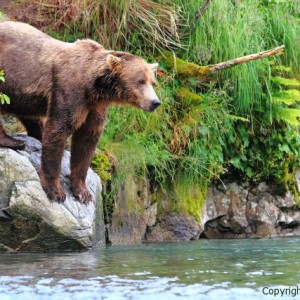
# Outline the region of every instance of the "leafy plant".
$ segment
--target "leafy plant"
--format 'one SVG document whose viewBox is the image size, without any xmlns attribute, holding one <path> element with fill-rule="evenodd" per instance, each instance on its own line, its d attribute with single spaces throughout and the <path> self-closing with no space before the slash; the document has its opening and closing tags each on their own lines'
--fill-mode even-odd
<svg viewBox="0 0 300 300">
<path fill-rule="evenodd" d="M 5 104 L 10 104 L 10 99 L 7 95 L 0 92 L 0 102 L 2 105 Z M 0 70 L 0 82 L 5 82 L 4 71 L 2 70 Z"/>
<path fill-rule="evenodd" d="M 300 27 L 299 1 L 263 0 L 214 0 L 203 6 L 208 1 L 200 0 L 153 1 L 149 0 L 104 1 L 41 0 L 42 9 L 53 14 L 56 28 L 62 28 L 65 40 L 87 37 L 93 38 L 108 48 L 131 52 L 155 61 L 160 59 L 165 49 L 172 49 L 171 58 L 179 56 L 177 72 L 172 70 L 165 59 L 160 61 L 157 92 L 163 104 L 153 115 L 126 107 L 111 107 L 109 114 L 108 123 L 98 148 L 109 158 L 110 166 L 102 155 L 94 157 L 93 166 L 109 187 L 109 191 L 116 189 L 130 178 L 148 176 L 153 187 L 173 190 L 174 196 L 168 206 L 169 210 L 185 212 L 197 217 L 201 210 L 208 184 L 228 169 L 251 181 L 272 180 L 292 189 L 296 197 L 297 191 L 292 179 L 296 168 L 300 165 L 299 114 L 299 68 L 300 54 L 298 47 Z M 205 81 L 197 79 L 198 65 L 205 66 L 282 45 L 286 46 L 284 55 L 271 59 L 258 60 L 223 71 Z M 187 76 L 183 76 L 180 70 L 189 71 Z"/>
</svg>

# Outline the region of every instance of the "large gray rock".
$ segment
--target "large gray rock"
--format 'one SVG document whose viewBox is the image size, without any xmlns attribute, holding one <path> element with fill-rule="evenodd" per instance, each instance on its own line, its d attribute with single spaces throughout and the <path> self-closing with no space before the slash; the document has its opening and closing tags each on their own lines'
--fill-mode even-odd
<svg viewBox="0 0 300 300">
<path fill-rule="evenodd" d="M 284 236 L 300 236 L 300 209 L 293 196 L 289 191 L 284 195 L 278 195 L 276 186 L 265 182 L 261 182 L 257 185 L 246 182 L 239 182 L 231 178 L 227 178 L 221 183 L 212 183 L 209 188 L 205 203 L 200 217 L 200 221 L 189 215 L 181 213 L 169 213 L 157 214 L 155 224 L 148 227 L 145 237 L 147 241 L 155 242 L 160 241 L 180 241 L 191 240 L 201 238 L 217 239 L 234 238 L 254 238 Z M 296 178 L 298 186 L 300 188 L 300 171 L 297 171 Z M 164 197 L 165 201 L 171 201 L 172 197 L 169 194 Z"/>
<path fill-rule="evenodd" d="M 149 227 L 146 233 L 145 237 L 148 242 L 181 241 L 188 241 L 198 239 L 200 235 L 201 231 L 201 222 L 197 221 L 194 217 L 186 214 L 173 213 L 169 215 L 166 215 L 158 220 L 155 226 Z"/>
<path fill-rule="evenodd" d="M 105 231 L 101 191 L 102 187 L 99 178 L 92 170 L 88 170 L 87 184 L 92 196 L 92 202 L 87 205 L 81 203 L 73 197 L 69 187 L 70 167 L 69 169 L 70 153 L 65 151 L 62 163 L 61 179 L 67 194 L 65 202 L 61 204 L 49 200 L 41 186 L 37 170 L 40 166 L 41 146 L 40 142 L 24 135 L 16 135 L 27 143 L 24 151 L 14 151 L 10 149 L 0 148 L 0 250 L 23 251 L 39 251 L 76 250 L 87 249 L 105 244 Z"/>
<path fill-rule="evenodd" d="M 233 181 L 228 181 L 225 186 L 218 184 L 211 185 L 209 189 L 202 217 L 205 221 L 204 229 L 201 236 L 208 238 L 235 238 L 288 236 L 292 235 L 297 236 L 300 234 L 300 210 L 294 196 L 289 192 L 284 195 L 278 195 L 275 186 L 262 182 L 257 185 L 251 185 L 245 182 L 238 183 Z M 298 185 L 300 180 L 298 171 L 296 178 Z"/>
</svg>

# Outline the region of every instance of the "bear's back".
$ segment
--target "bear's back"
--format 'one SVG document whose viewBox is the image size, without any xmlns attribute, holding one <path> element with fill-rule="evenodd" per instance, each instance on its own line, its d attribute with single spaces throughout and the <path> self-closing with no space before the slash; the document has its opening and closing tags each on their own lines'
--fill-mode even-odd
<svg viewBox="0 0 300 300">
<path fill-rule="evenodd" d="M 70 45 L 54 39 L 33 27 L 27 24 L 18 22 L 9 21 L 0 23 L 0 70 L 4 69 L 6 78 L 4 89 L 8 93 L 17 95 L 34 94 L 49 95 L 52 86 L 51 77 L 52 68 L 55 55 Z M 3 89 L 0 86 L 0 91 Z"/>
</svg>

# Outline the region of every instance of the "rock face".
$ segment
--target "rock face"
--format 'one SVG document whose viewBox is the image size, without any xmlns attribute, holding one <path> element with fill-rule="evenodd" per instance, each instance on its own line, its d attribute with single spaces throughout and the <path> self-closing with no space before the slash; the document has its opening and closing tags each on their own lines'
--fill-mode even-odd
<svg viewBox="0 0 300 300">
<path fill-rule="evenodd" d="M 300 235 L 300 211 L 293 196 L 289 192 L 284 196 L 276 194 L 276 187 L 266 184 L 264 181 L 256 186 L 252 186 L 247 183 L 227 182 L 225 186 L 218 184 L 210 187 L 203 213 L 203 217 L 206 221 L 202 233 L 202 237 L 211 238 L 226 238 L 267 237 Z M 299 175 L 296 179 L 299 180 Z"/>
<path fill-rule="evenodd" d="M 199 239 L 200 234 L 202 231 L 203 226 L 201 226 L 201 222 L 198 222 L 193 216 L 176 213 L 172 213 L 163 217 L 158 218 L 156 225 L 152 227 L 148 227 L 145 239 L 149 242 L 177 241 L 186 241 Z"/>
<path fill-rule="evenodd" d="M 22 135 L 14 135 L 27 143 L 24 151 L 15 151 L 8 149 L 0 148 L 0 251 L 20 251 L 29 252 L 72 250 L 87 249 L 105 244 L 103 209 L 101 194 L 102 187 L 99 178 L 91 169 L 88 173 L 87 184 L 94 200 L 88 205 L 82 204 L 73 197 L 70 191 L 68 178 L 70 173 L 69 165 L 70 153 L 66 150 L 63 158 L 61 177 L 67 196 L 65 202 L 61 204 L 50 201 L 43 190 L 36 170 L 40 167 L 41 143 L 35 139 Z"/>
<path fill-rule="evenodd" d="M 110 244 L 135 244 L 143 242 L 185 241 L 203 238 L 229 238 L 266 237 L 300 235 L 300 210 L 295 201 L 294 196 L 288 193 L 284 196 L 276 194 L 276 187 L 263 182 L 257 185 L 227 179 L 222 183 L 215 183 L 210 186 L 201 216 L 197 219 L 187 214 L 176 212 L 170 213 L 163 208 L 146 178 L 142 179 L 127 178 L 125 185 L 120 188 L 114 201 L 114 209 L 107 227 Z M 59 204 L 49 200 L 43 190 L 36 170 L 40 167 L 41 145 L 39 141 L 23 135 L 16 136 L 25 141 L 27 145 L 25 151 L 15 151 L 8 149 L 0 149 L 0 251 L 22 251 L 27 252 L 84 250 L 105 244 L 105 229 L 101 191 L 102 187 L 99 178 L 93 171 L 89 170 L 87 181 L 88 186 L 93 196 L 93 201 L 88 205 L 81 204 L 73 197 L 69 187 L 69 170 L 70 153 L 66 151 L 62 161 L 61 179 L 67 194 L 66 202 Z M 297 185 L 300 190 L 300 170 L 296 175 Z M 166 193 L 164 201 L 172 201 L 172 196 Z"/>
<path fill-rule="evenodd" d="M 240 182 L 230 179 L 226 179 L 222 182 L 211 184 L 201 215 L 198 220 L 194 217 L 186 214 L 177 212 L 169 213 L 161 208 L 161 204 L 155 202 L 155 196 L 149 192 L 149 186 L 145 183 L 132 190 L 136 200 L 130 202 L 131 211 L 128 210 L 128 202 L 133 196 L 128 196 L 128 188 L 120 190 L 114 213 L 112 225 L 109 232 L 112 244 L 122 244 L 148 242 L 177 241 L 185 241 L 203 238 L 217 239 L 232 238 L 254 238 L 284 236 L 300 236 L 300 210 L 292 194 L 280 195 L 276 192 L 276 187 L 263 182 L 257 185 L 252 185 L 247 182 Z M 300 170 L 296 175 L 297 184 L 300 188 Z M 172 201 L 172 197 L 166 194 L 164 201 Z M 136 203 L 141 203 L 137 208 Z"/>
<path fill-rule="evenodd" d="M 110 224 L 108 227 L 109 242 L 114 245 L 121 244 L 138 244 L 145 240 L 145 234 L 148 228 L 154 225 L 156 221 L 157 209 L 157 202 L 152 203 L 153 199 L 153 195 L 150 190 L 149 182 L 146 178 L 137 180 L 131 177 L 128 177 L 124 185 L 119 189 L 114 201 L 114 209 Z"/>
</svg>

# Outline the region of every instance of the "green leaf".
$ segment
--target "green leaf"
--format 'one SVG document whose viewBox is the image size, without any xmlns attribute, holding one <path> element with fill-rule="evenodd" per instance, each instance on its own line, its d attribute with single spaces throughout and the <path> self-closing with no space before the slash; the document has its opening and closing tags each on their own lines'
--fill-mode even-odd
<svg viewBox="0 0 300 300">
<path fill-rule="evenodd" d="M 290 151 L 290 149 L 288 145 L 286 144 L 279 144 L 279 150 L 284 152 L 289 153 Z"/>
<path fill-rule="evenodd" d="M 5 104 L 10 104 L 10 99 L 7 95 L 3 94 L 0 94 L 1 103 L 2 105 Z"/>
<path fill-rule="evenodd" d="M 300 111 L 299 109 L 287 108 L 283 108 L 279 107 L 277 108 L 276 109 L 276 119 L 279 120 L 283 121 L 288 124 L 296 126 L 299 126 L 300 124 L 299 117 L 300 119 Z"/>
<path fill-rule="evenodd" d="M 271 81 L 276 84 L 286 87 L 300 87 L 300 81 L 294 78 L 290 79 L 278 76 L 274 76 L 276 77 L 271 77 Z"/>
<path fill-rule="evenodd" d="M 293 89 L 289 89 L 291 90 L 283 90 L 274 94 L 273 97 L 273 102 L 276 103 L 283 103 L 287 105 L 292 105 L 296 103 L 298 101 L 300 101 L 300 91 Z"/>
</svg>

